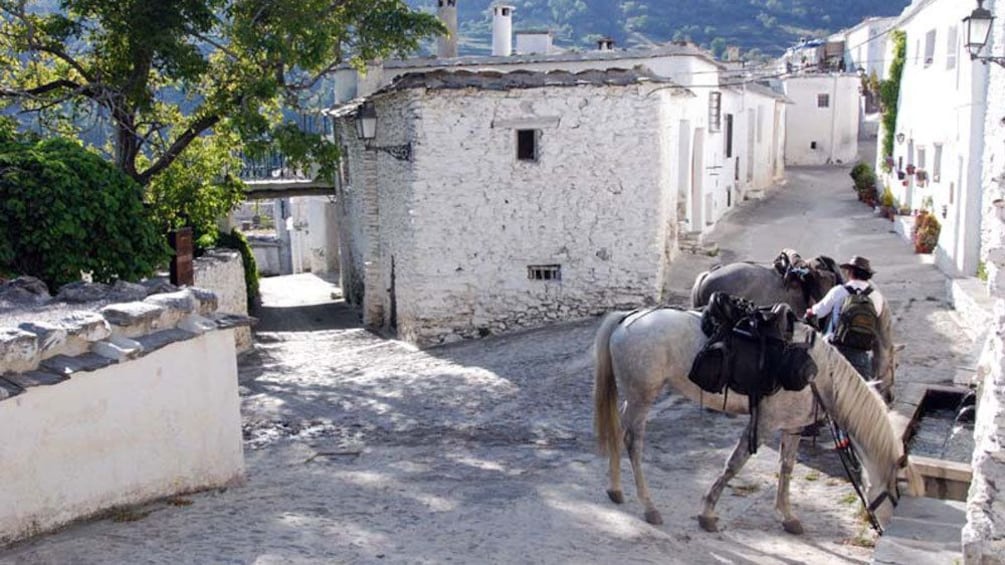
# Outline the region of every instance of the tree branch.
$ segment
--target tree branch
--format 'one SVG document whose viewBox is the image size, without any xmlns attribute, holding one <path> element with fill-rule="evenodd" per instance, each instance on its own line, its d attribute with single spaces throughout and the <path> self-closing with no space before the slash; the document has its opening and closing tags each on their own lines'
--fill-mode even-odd
<svg viewBox="0 0 1005 565">
<path fill-rule="evenodd" d="M 6 87 L 0 87 L 0 97 L 14 98 L 25 97 L 37 97 L 59 89 L 69 89 L 78 91 L 86 96 L 90 96 L 91 87 L 87 85 L 82 85 L 68 79 L 60 79 L 28 89 L 14 89 Z"/>
<path fill-rule="evenodd" d="M 167 168 L 189 144 L 205 131 L 220 121 L 220 116 L 213 115 L 200 118 L 190 125 L 150 167 L 135 177 L 143 186 L 147 185 L 152 177 Z"/>
</svg>

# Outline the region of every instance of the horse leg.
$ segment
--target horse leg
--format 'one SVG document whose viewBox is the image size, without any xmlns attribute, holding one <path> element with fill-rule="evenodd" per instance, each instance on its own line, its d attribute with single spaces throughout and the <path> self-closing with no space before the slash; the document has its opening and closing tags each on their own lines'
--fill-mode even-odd
<svg viewBox="0 0 1005 565">
<path fill-rule="evenodd" d="M 776 510 L 781 516 L 783 520 L 783 527 L 786 532 L 796 535 L 801 535 L 804 531 L 800 521 L 792 512 L 789 499 L 789 492 L 790 482 L 800 442 L 800 432 L 792 433 L 783 431 L 781 440 L 780 453 L 780 469 L 775 506 Z"/>
<path fill-rule="evenodd" d="M 621 471 L 620 467 L 621 457 L 621 453 L 620 448 L 616 450 L 614 449 L 609 450 L 609 487 L 607 493 L 611 501 L 617 504 L 622 504 L 624 499 L 621 482 Z M 623 403 L 620 410 L 621 416 L 621 422 L 625 421 L 624 416 L 627 403 Z"/>
<path fill-rule="evenodd" d="M 652 525 L 661 525 L 663 521 L 661 515 L 652 502 L 647 484 L 642 471 L 642 456 L 647 413 L 651 402 L 637 403 L 629 402 L 626 407 L 624 418 L 625 425 L 624 432 L 624 441 L 630 457 L 638 497 L 645 509 L 645 520 Z"/>
<path fill-rule="evenodd" d="M 704 505 L 702 513 L 698 516 L 700 526 L 706 531 L 713 532 L 718 530 L 717 525 L 718 519 L 715 513 L 715 506 L 725 486 L 742 468 L 750 456 L 748 441 L 750 430 L 750 424 L 740 437 L 729 458 L 722 473 L 711 486 L 705 494 L 703 498 Z"/>
</svg>

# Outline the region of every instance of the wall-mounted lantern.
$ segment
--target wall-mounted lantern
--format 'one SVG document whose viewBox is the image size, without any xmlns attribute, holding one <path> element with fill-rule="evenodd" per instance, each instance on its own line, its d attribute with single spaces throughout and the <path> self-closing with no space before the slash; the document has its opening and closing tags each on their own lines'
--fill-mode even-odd
<svg viewBox="0 0 1005 565">
<path fill-rule="evenodd" d="M 371 144 L 376 136 L 378 118 L 375 105 L 370 101 L 366 101 L 358 108 L 355 118 L 355 125 L 357 137 L 364 142 L 365 149 L 384 152 L 399 160 L 406 161 L 411 161 L 412 153 L 411 142 L 402 145 L 384 146 L 376 146 Z"/>
<path fill-rule="evenodd" d="M 984 63 L 993 62 L 1005 67 L 1005 56 L 980 55 L 980 53 L 987 44 L 995 18 L 990 11 L 983 7 L 984 0 L 977 0 L 978 6 L 970 15 L 963 19 L 965 38 L 964 42 L 972 60 L 979 60 Z"/>
<path fill-rule="evenodd" d="M 896 134 L 895 138 L 898 144 L 902 144 L 905 140 L 905 134 L 901 132 Z"/>
</svg>

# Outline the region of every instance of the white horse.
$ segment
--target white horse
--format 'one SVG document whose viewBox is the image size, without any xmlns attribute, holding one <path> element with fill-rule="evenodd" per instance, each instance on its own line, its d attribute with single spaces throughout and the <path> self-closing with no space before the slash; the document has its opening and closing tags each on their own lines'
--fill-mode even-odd
<svg viewBox="0 0 1005 565">
<path fill-rule="evenodd" d="M 620 470 L 622 441 L 629 452 L 638 496 L 645 509 L 646 522 L 661 525 L 662 518 L 651 499 L 641 465 L 647 413 L 656 398 L 667 384 L 689 399 L 734 414 L 748 414 L 748 397 L 732 392 L 725 397 L 704 392 L 687 378 L 693 361 L 706 342 L 697 313 L 671 309 L 659 309 L 632 313 L 612 312 L 602 322 L 595 339 L 595 430 L 600 452 L 609 455 L 610 487 L 607 492 L 614 503 L 623 503 Z M 869 387 L 841 354 L 822 339 L 815 339 L 809 353 L 819 369 L 813 381 L 826 411 L 850 437 L 862 462 L 864 490 L 881 523 L 888 520 L 899 496 L 898 473 L 903 468 L 911 495 L 920 496 L 924 489 L 923 480 L 911 464 L 888 419 L 886 407 L 879 395 Z M 781 462 L 775 507 L 787 532 L 800 535 L 804 529 L 789 504 L 789 484 L 800 440 L 800 431 L 815 420 L 814 395 L 810 386 L 800 391 L 781 390 L 760 400 L 756 444 L 761 445 L 775 430 L 782 430 L 780 453 Z M 728 481 L 740 471 L 750 454 L 746 431 L 734 448 L 723 471 L 704 495 L 699 524 L 709 532 L 717 529 L 715 505 Z M 619 389 L 625 400 L 620 417 L 617 405 Z M 796 336 L 813 330 L 800 324 Z"/>
</svg>

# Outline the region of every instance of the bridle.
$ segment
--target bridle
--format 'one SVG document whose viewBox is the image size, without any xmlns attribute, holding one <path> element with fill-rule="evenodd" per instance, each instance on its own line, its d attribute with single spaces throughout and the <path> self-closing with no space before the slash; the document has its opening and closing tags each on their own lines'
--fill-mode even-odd
<svg viewBox="0 0 1005 565">
<path fill-rule="evenodd" d="M 840 460 L 848 478 L 864 507 L 871 526 L 878 534 L 883 535 L 883 529 L 875 513 L 878 508 L 887 500 L 896 508 L 901 497 L 899 477 L 894 483 L 893 492 L 886 488 L 871 501 L 867 501 L 861 480 L 852 469 L 861 469 L 861 464 L 853 449 L 851 442 L 843 446 L 838 443 L 838 427 L 827 411 L 814 381 L 810 384 L 816 403 L 821 407 L 827 418 Z M 897 465 L 899 469 L 907 468 L 908 462 L 908 457 L 905 452 L 898 460 Z"/>
</svg>

